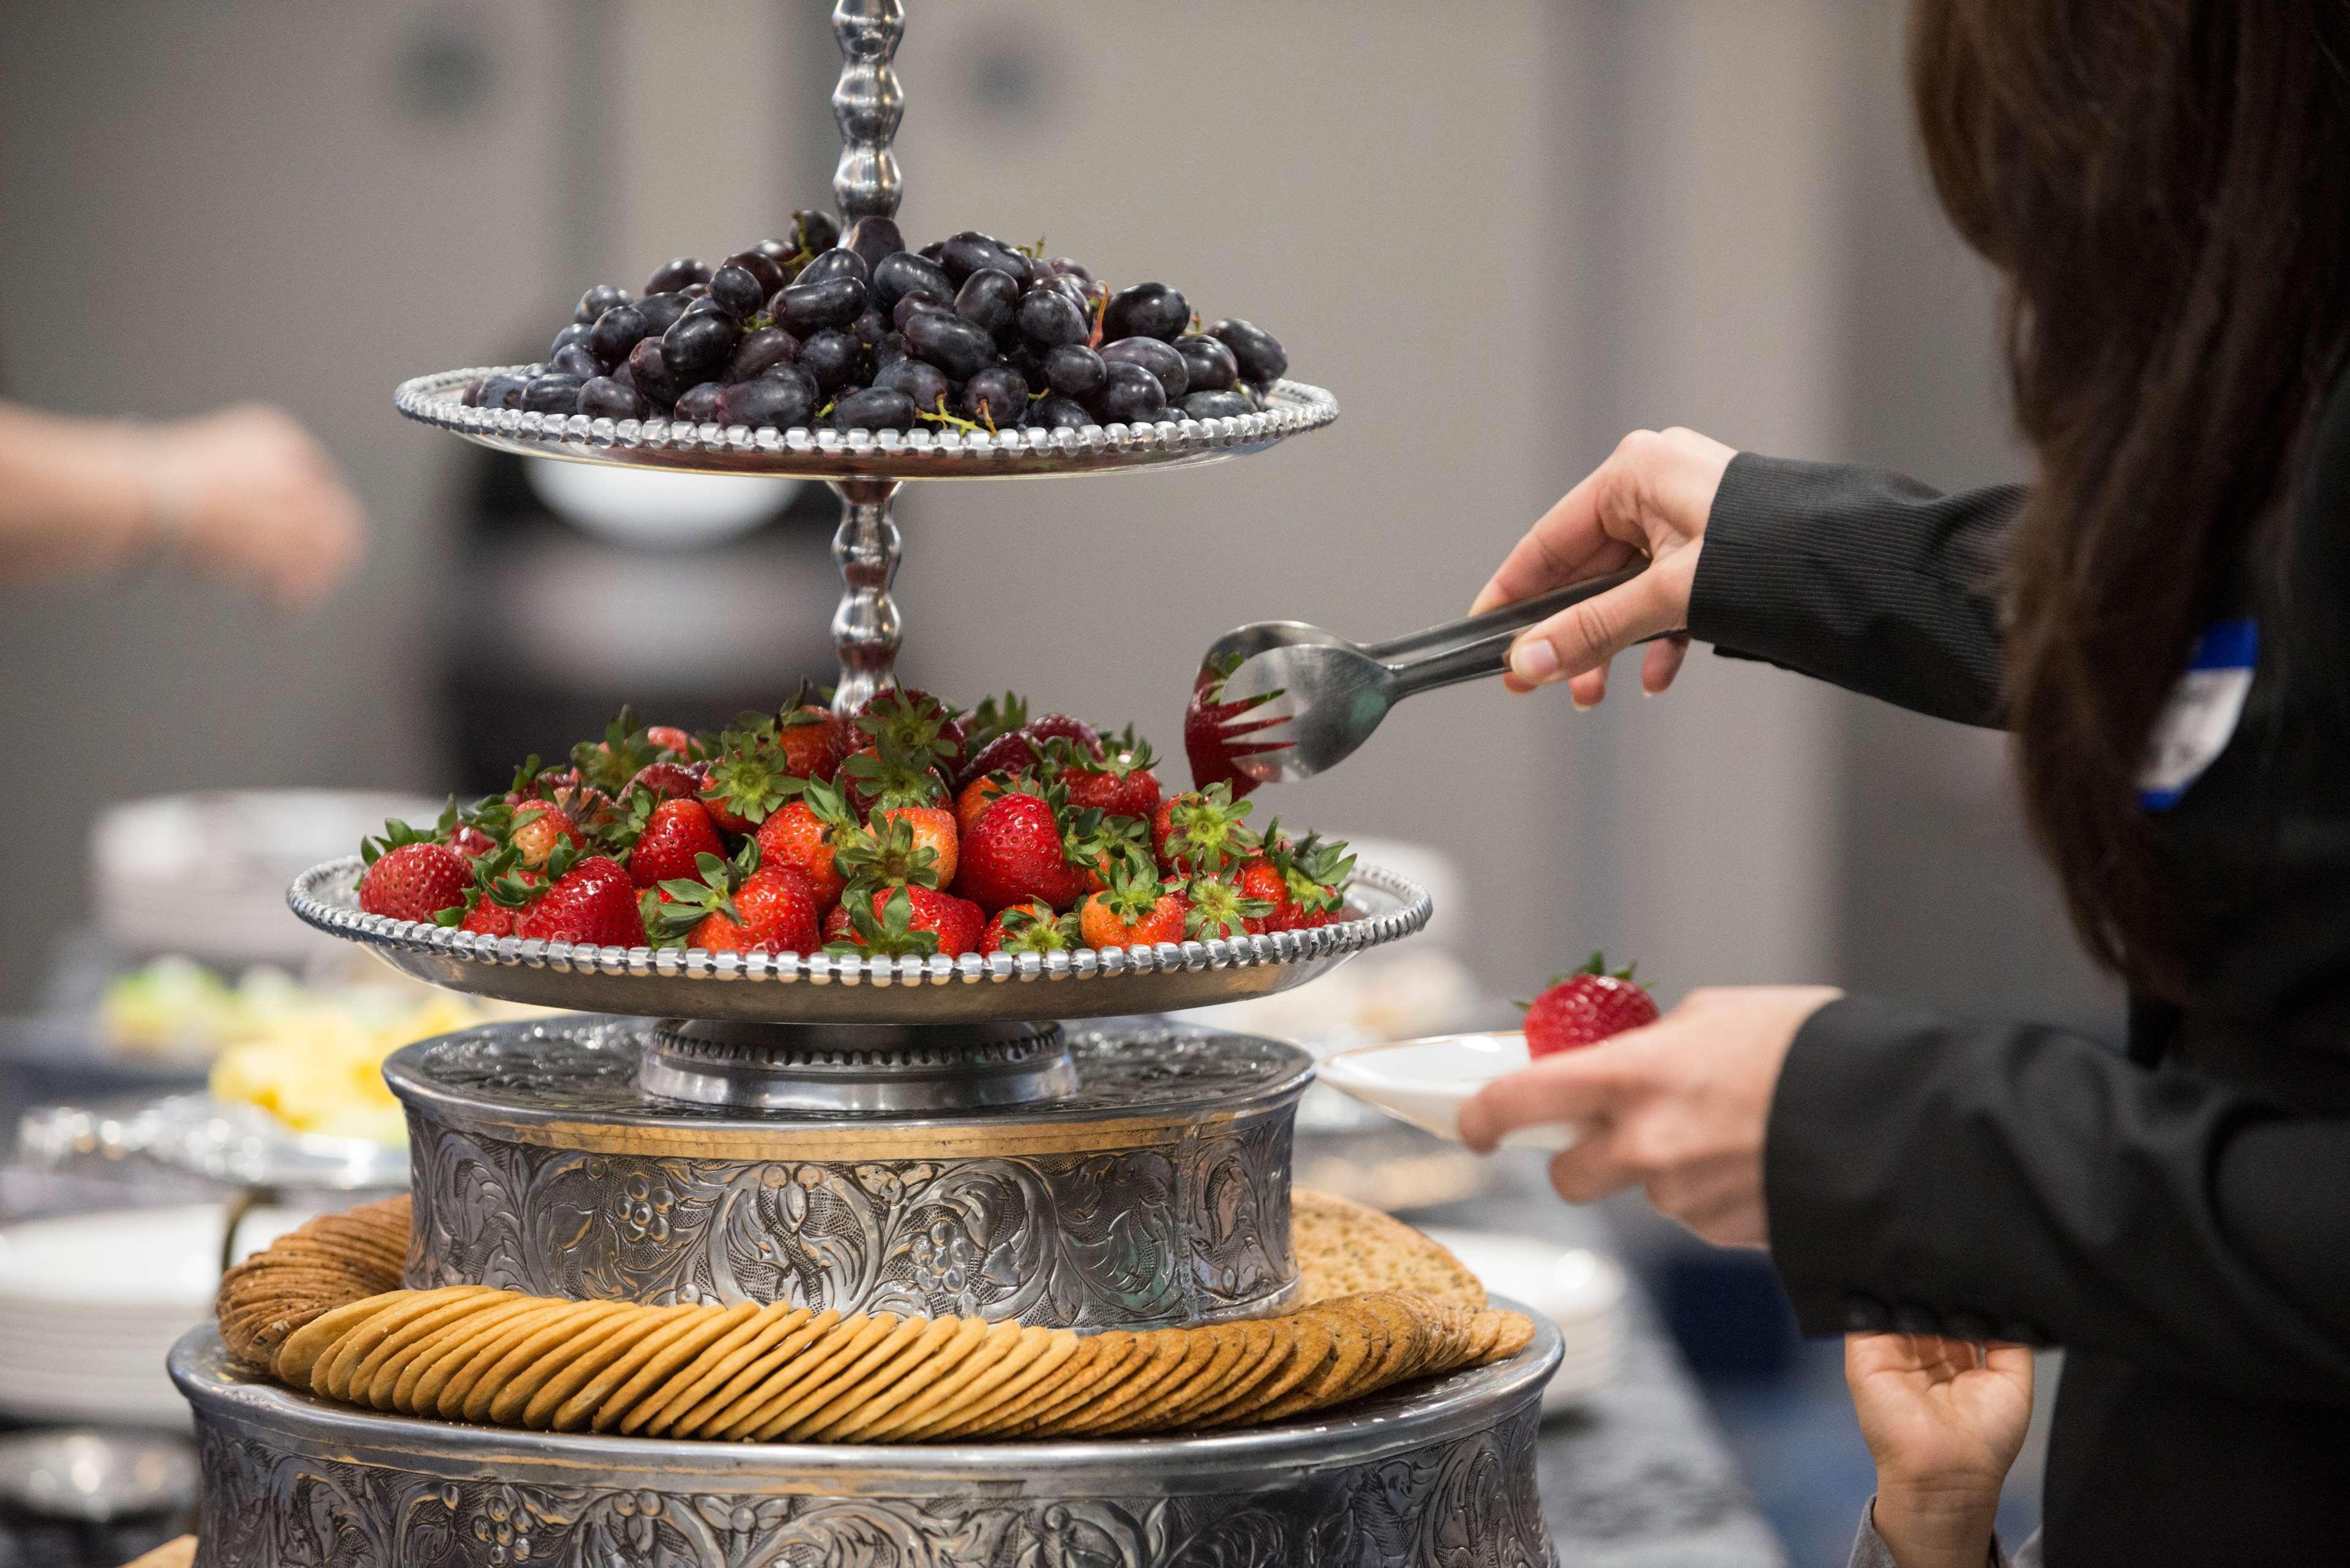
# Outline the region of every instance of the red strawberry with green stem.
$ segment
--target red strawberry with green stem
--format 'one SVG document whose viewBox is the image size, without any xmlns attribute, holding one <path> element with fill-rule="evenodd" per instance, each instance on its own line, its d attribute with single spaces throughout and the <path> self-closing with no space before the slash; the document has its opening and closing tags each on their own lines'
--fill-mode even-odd
<svg viewBox="0 0 2350 1568">
<path fill-rule="evenodd" d="M 432 923 L 443 909 L 463 907 L 473 879 L 472 867 L 462 854 L 433 836 L 398 821 L 387 820 L 385 836 L 362 842 L 362 857 L 366 867 L 359 887 L 359 903 L 362 912 L 395 919 Z"/>
<path fill-rule="evenodd" d="M 1251 934 L 1250 920 L 1260 920 L 1272 910 L 1272 905 L 1263 899 L 1247 897 L 1234 881 L 1222 877 L 1202 876 L 1192 878 L 1184 890 L 1190 906 L 1184 919 L 1185 935 L 1191 940 L 1232 939 Z"/>
<path fill-rule="evenodd" d="M 1148 822 L 1153 818 L 1163 797 L 1160 784 L 1153 770 L 1155 759 L 1148 742 L 1128 738 L 1126 743 L 1111 746 L 1093 757 L 1078 761 L 1072 749 L 1059 775 L 1073 807 L 1099 809 L 1107 815 L 1137 817 Z"/>
<path fill-rule="evenodd" d="M 983 934 L 979 950 L 983 954 L 1069 951 L 1084 944 L 1076 914 L 1058 914 L 1041 902 L 1010 906 L 992 917 Z"/>
<path fill-rule="evenodd" d="M 967 735 L 956 711 L 928 692 L 913 688 L 894 688 L 879 692 L 863 705 L 854 722 L 856 731 L 875 745 L 890 742 L 900 753 L 940 769 L 944 777 L 952 778 L 967 757 Z"/>
<path fill-rule="evenodd" d="M 937 889 L 916 886 L 867 890 L 853 885 L 840 906 L 827 918 L 827 951 L 840 954 L 868 953 L 878 956 L 959 956 L 975 950 L 983 935 L 986 917 L 974 903 Z"/>
<path fill-rule="evenodd" d="M 783 753 L 769 737 L 755 730 L 731 731 L 723 735 L 701 796 L 717 826 L 731 833 L 749 833 L 801 787 L 788 769 Z"/>
<path fill-rule="evenodd" d="M 524 939 L 620 947 L 642 946 L 647 940 L 634 885 L 624 867 L 608 857 L 598 855 L 579 858 L 566 870 L 554 873 L 555 860 L 548 863 L 555 878 L 531 903 L 516 923 L 516 934 Z"/>
<path fill-rule="evenodd" d="M 1058 910 L 1073 908 L 1088 889 L 1086 873 L 1101 846 L 1099 813 L 1077 814 L 1065 821 L 1052 801 L 1025 794 L 1004 794 L 990 803 L 962 839 L 958 889 L 990 911 L 1036 899 Z"/>
<path fill-rule="evenodd" d="M 628 868 L 636 886 L 648 888 L 669 879 L 692 877 L 700 856 L 723 857 L 724 845 L 704 805 L 694 799 L 664 799 L 655 805 L 628 854 Z"/>
<path fill-rule="evenodd" d="M 1088 894 L 1079 909 L 1079 930 L 1087 945 L 1097 948 L 1149 946 L 1183 940 L 1190 905 L 1177 884 L 1163 881 L 1149 863 L 1128 859 L 1114 864 L 1104 889 Z"/>
<path fill-rule="evenodd" d="M 1243 660 L 1234 655 L 1218 666 L 1205 667 L 1200 671 L 1184 717 L 1184 746 L 1197 789 L 1220 785 L 1227 789 L 1233 800 L 1247 796 L 1261 782 L 1239 770 L 1240 759 L 1285 750 L 1292 742 L 1259 738 L 1259 733 L 1287 723 L 1287 718 L 1252 718 L 1252 711 L 1283 694 L 1277 690 L 1237 701 L 1222 701 L 1223 683 Z"/>
<path fill-rule="evenodd" d="M 1634 965 L 1610 973 L 1600 952 L 1595 950 L 1583 969 L 1555 977 L 1546 990 L 1525 1007 L 1524 1033 L 1530 1057 L 1537 1059 L 1558 1052 L 1587 1046 L 1616 1034 L 1656 1022 L 1660 1012 L 1650 992 L 1634 979 Z"/>
<path fill-rule="evenodd" d="M 1247 802 L 1237 802 L 1222 784 L 1170 797 L 1159 806 L 1153 818 L 1153 845 L 1161 865 L 1172 875 L 1219 874 L 1231 865 L 1253 854 L 1260 846 L 1256 836 L 1244 823 L 1253 806 Z"/>
<path fill-rule="evenodd" d="M 847 880 L 837 866 L 837 847 L 845 834 L 857 832 L 857 824 L 837 789 L 821 780 L 810 780 L 799 798 L 786 801 L 758 827 L 756 837 L 764 860 L 796 867 L 807 877 L 822 906 L 828 909 L 838 902 Z"/>
</svg>

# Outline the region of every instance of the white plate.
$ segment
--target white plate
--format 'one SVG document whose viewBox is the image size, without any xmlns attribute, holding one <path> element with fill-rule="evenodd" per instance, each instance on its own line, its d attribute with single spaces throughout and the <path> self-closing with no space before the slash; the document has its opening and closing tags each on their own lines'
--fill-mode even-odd
<svg viewBox="0 0 2350 1568">
<path fill-rule="evenodd" d="M 1446 1139 L 1461 1141 L 1457 1117 L 1462 1106 L 1487 1084 L 1527 1066 L 1530 1061 L 1522 1032 L 1453 1034 L 1357 1047 L 1324 1058 L 1317 1066 L 1319 1081 Z M 1556 1152 L 1573 1146 L 1576 1129 L 1563 1123 L 1517 1128 L 1500 1140 L 1503 1147 Z"/>
<path fill-rule="evenodd" d="M 1425 1233 L 1452 1252 L 1492 1293 L 1510 1297 L 1550 1317 L 1559 1327 L 1565 1345 L 1561 1366 L 1544 1391 L 1542 1407 L 1546 1416 L 1568 1408 L 1604 1387 L 1617 1372 L 1627 1334 L 1623 1303 L 1627 1278 L 1616 1261 L 1587 1249 L 1564 1247 L 1532 1236 L 1432 1227 Z"/>
<path fill-rule="evenodd" d="M 207 1315 L 218 1282 L 224 1211 L 213 1206 L 183 1206 L 161 1209 L 114 1210 L 36 1220 L 0 1228 L 0 1312 L 17 1307 L 42 1317 L 81 1313 L 109 1324 L 169 1313 L 184 1314 L 191 1324 Z M 299 1213 L 258 1210 L 247 1217 L 239 1232 L 240 1255 L 249 1254 L 302 1221 Z"/>
</svg>

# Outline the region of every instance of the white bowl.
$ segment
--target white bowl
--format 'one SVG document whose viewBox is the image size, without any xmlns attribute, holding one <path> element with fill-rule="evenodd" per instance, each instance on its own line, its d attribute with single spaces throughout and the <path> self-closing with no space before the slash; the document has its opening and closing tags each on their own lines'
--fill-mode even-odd
<svg viewBox="0 0 2350 1568">
<path fill-rule="evenodd" d="M 1323 1058 L 1317 1067 L 1319 1081 L 1439 1137 L 1461 1142 L 1458 1119 L 1461 1107 L 1484 1085 L 1530 1064 L 1523 1032 L 1439 1035 L 1422 1039 L 1360 1046 Z M 1566 1124 L 1545 1124 L 1514 1129 L 1500 1141 L 1503 1147 L 1557 1152 L 1574 1146 L 1577 1130 Z"/>
</svg>

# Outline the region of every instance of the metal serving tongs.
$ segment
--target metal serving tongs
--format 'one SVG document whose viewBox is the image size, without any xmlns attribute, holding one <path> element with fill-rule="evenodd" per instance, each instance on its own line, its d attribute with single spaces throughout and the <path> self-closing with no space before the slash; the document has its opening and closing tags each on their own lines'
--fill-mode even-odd
<svg viewBox="0 0 2350 1568">
<path fill-rule="evenodd" d="M 1572 606 L 1628 582 L 1648 565 L 1644 559 L 1634 566 L 1395 639 L 1360 646 L 1318 627 L 1293 621 L 1261 622 L 1239 628 L 1216 639 L 1204 657 L 1186 741 L 1197 777 L 1238 776 L 1255 782 L 1294 782 L 1327 770 L 1363 745 L 1397 701 L 1424 691 L 1504 672 L 1515 634 Z"/>
</svg>

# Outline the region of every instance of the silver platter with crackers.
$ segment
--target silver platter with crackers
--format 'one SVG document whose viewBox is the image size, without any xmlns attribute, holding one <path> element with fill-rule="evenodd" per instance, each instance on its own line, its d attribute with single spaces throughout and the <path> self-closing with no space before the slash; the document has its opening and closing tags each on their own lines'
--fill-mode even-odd
<svg viewBox="0 0 2350 1568">
<path fill-rule="evenodd" d="M 1054 875 L 1097 882 L 1119 940 L 1087 935 L 1073 898 L 1033 900 L 1021 950 L 921 948 L 908 920 L 943 921 L 953 874 L 918 877 L 954 840 L 918 814 L 1069 813 L 1063 766 L 1114 790 L 1129 774 L 1036 755 L 1038 796 L 999 770 L 921 807 L 891 805 L 892 749 L 877 728 L 868 802 L 845 826 L 900 891 L 813 942 L 703 941 L 753 931 L 752 877 L 811 842 L 752 830 L 784 805 L 680 734 L 661 802 L 718 800 L 748 842 L 683 879 L 628 886 L 636 860 L 591 887 L 575 838 L 509 865 L 525 822 L 548 828 L 545 776 L 526 766 L 503 825 L 463 817 L 305 874 L 290 899 L 308 922 L 438 986 L 579 1011 L 469 1029 L 408 1045 L 384 1069 L 410 1128 L 410 1194 L 312 1220 L 227 1273 L 213 1323 L 177 1344 L 170 1371 L 194 1410 L 203 1479 L 197 1563 L 214 1568 L 649 1563 L 746 1568 L 780 1564 L 1555 1563 L 1534 1479 L 1541 1397 L 1563 1354 L 1551 1324 L 1496 1300 L 1450 1251 L 1381 1212 L 1292 1185 L 1294 1119 L 1313 1064 L 1298 1047 L 1162 1015 L 1298 985 L 1427 923 L 1428 894 L 1304 839 L 1278 896 L 1207 903 L 1236 802 L 1211 795 L 1174 851 L 1146 801 L 1122 857 L 1104 809 L 1048 850 Z M 838 0 L 841 215 L 795 213 L 797 250 L 771 241 L 660 294 L 679 308 L 658 339 L 619 289 L 591 289 L 549 359 L 600 363 L 596 406 L 663 408 L 666 419 L 599 420 L 564 366 L 409 382 L 400 411 L 469 438 L 568 458 L 717 472 L 764 467 L 827 477 L 842 497 L 839 720 L 889 698 L 902 620 L 888 589 L 903 548 L 889 508 L 898 483 L 975 474 L 1035 478 L 1251 454 L 1334 421 L 1336 400 L 1286 378 L 1279 344 L 1243 320 L 1201 330 L 1180 295 L 1153 283 L 1110 294 L 1083 269 L 967 232 L 916 255 L 896 230 L 900 0 Z M 863 352 L 829 313 L 886 275 L 906 289 L 864 348 L 894 335 L 915 358 L 1044 337 L 1111 363 L 1096 409 L 1056 396 L 1054 431 L 994 419 L 1007 364 L 959 371 L 954 394 L 897 410 L 972 429 L 900 441 L 776 422 L 897 407 L 895 382 L 800 409 L 792 360 Z M 366 904 L 382 857 L 424 868 L 471 836 L 498 878 L 397 916 Z M 783 358 L 711 393 L 721 424 L 688 419 L 690 397 L 652 379 L 733 331 Z M 1163 874 L 1215 919 L 1154 937 Z M 1202 377 L 1177 421 L 1144 391 Z M 833 825 L 822 794 L 796 776 L 794 805 Z M 581 930 L 546 913 L 576 881 Z M 786 279 L 764 307 L 749 292 L 764 268 Z M 908 304 L 934 273 L 955 297 Z M 783 928 L 789 877 L 761 906 Z M 649 818 L 612 854 L 643 855 Z M 600 754 L 630 753 L 625 723 Z"/>
</svg>

